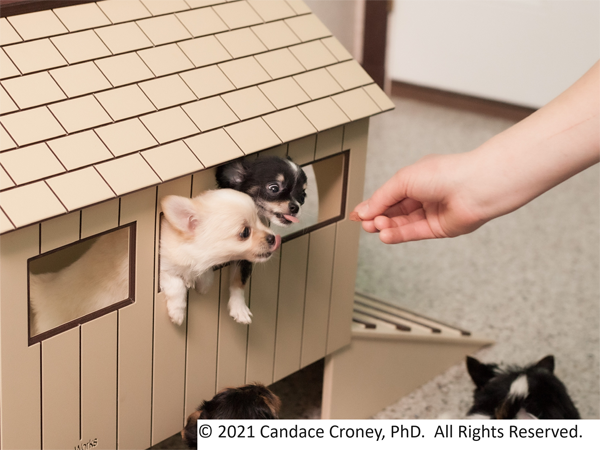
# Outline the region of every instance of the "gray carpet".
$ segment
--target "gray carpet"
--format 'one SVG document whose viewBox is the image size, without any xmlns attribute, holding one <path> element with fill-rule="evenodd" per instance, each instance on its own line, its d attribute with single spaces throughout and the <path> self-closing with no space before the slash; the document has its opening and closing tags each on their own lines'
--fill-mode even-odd
<svg viewBox="0 0 600 450">
<path fill-rule="evenodd" d="M 526 365 L 548 354 L 556 356 L 556 373 L 564 381 L 583 418 L 600 418 L 599 332 L 600 328 L 600 200 L 599 167 L 595 166 L 569 180 L 517 211 L 487 224 L 472 234 L 452 239 L 416 242 L 390 246 L 381 243 L 376 235 L 361 234 L 357 290 L 367 292 L 412 310 L 456 325 L 495 340 L 497 344 L 475 355 L 484 361 Z M 495 134 L 512 125 L 510 121 L 408 100 L 395 98 L 396 110 L 374 118 L 371 125 L 365 192 L 365 198 L 398 169 L 415 161 L 429 153 L 451 153 L 471 150 Z M 473 386 L 463 363 L 377 414 L 375 418 L 463 418 L 469 406 Z"/>
</svg>

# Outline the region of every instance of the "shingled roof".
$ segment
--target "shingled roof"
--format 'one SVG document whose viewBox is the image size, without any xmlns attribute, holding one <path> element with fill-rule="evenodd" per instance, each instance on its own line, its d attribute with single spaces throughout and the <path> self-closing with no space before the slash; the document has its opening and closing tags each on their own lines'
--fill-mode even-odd
<svg viewBox="0 0 600 450">
<path fill-rule="evenodd" d="M 0 234 L 125 194 L 393 108 L 393 104 L 309 8 L 301 0 L 169 0 L 109 0 L 8 17 L 0 19 Z"/>
</svg>

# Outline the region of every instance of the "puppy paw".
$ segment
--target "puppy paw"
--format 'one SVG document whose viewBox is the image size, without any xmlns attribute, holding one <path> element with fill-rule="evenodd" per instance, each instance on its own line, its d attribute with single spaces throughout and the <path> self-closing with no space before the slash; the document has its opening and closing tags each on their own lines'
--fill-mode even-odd
<svg viewBox="0 0 600 450">
<path fill-rule="evenodd" d="M 236 302 L 231 304 L 229 309 L 230 315 L 236 322 L 247 325 L 253 322 L 251 318 L 252 314 L 248 307 L 242 303 Z"/>
<path fill-rule="evenodd" d="M 168 308 L 168 314 L 171 321 L 173 323 L 179 326 L 182 324 L 185 318 L 185 309 L 175 308 Z"/>
</svg>

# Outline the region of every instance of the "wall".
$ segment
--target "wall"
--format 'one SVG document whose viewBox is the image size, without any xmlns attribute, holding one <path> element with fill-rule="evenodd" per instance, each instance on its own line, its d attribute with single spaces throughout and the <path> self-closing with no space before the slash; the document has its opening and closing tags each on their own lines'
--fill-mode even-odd
<svg viewBox="0 0 600 450">
<path fill-rule="evenodd" d="M 541 107 L 569 86 L 600 58 L 600 2 L 592 0 L 396 0 L 390 21 L 389 50 L 389 68 L 391 79 L 530 107 Z"/>
<path fill-rule="evenodd" d="M 362 35 L 364 3 L 365 0 L 305 0 L 305 2 L 310 8 L 332 33 L 352 55 L 355 60 L 362 61 Z"/>
</svg>

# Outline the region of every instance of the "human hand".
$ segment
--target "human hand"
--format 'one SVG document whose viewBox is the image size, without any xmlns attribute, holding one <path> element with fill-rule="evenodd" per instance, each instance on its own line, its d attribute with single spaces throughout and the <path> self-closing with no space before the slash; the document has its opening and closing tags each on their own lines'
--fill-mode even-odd
<svg viewBox="0 0 600 450">
<path fill-rule="evenodd" d="M 488 220 L 483 217 L 478 204 L 476 195 L 469 191 L 468 181 L 472 178 L 473 165 L 469 154 L 458 154 L 454 155 L 430 155 L 409 166 L 402 168 L 373 194 L 371 198 L 356 206 L 353 217 L 359 216 L 365 231 L 372 233 L 379 232 L 380 241 L 391 244 L 418 240 L 451 237 L 468 233 L 478 228 Z"/>
<path fill-rule="evenodd" d="M 600 62 L 596 62 L 590 70 L 568 89 L 547 105 L 470 152 L 451 155 L 432 155 L 400 170 L 366 201 L 358 205 L 349 217 L 363 221 L 363 228 L 370 233 L 379 232 L 381 242 L 390 244 L 417 240 L 458 236 L 473 231 L 491 219 L 514 211 L 563 181 L 600 161 L 600 80 Z"/>
</svg>

